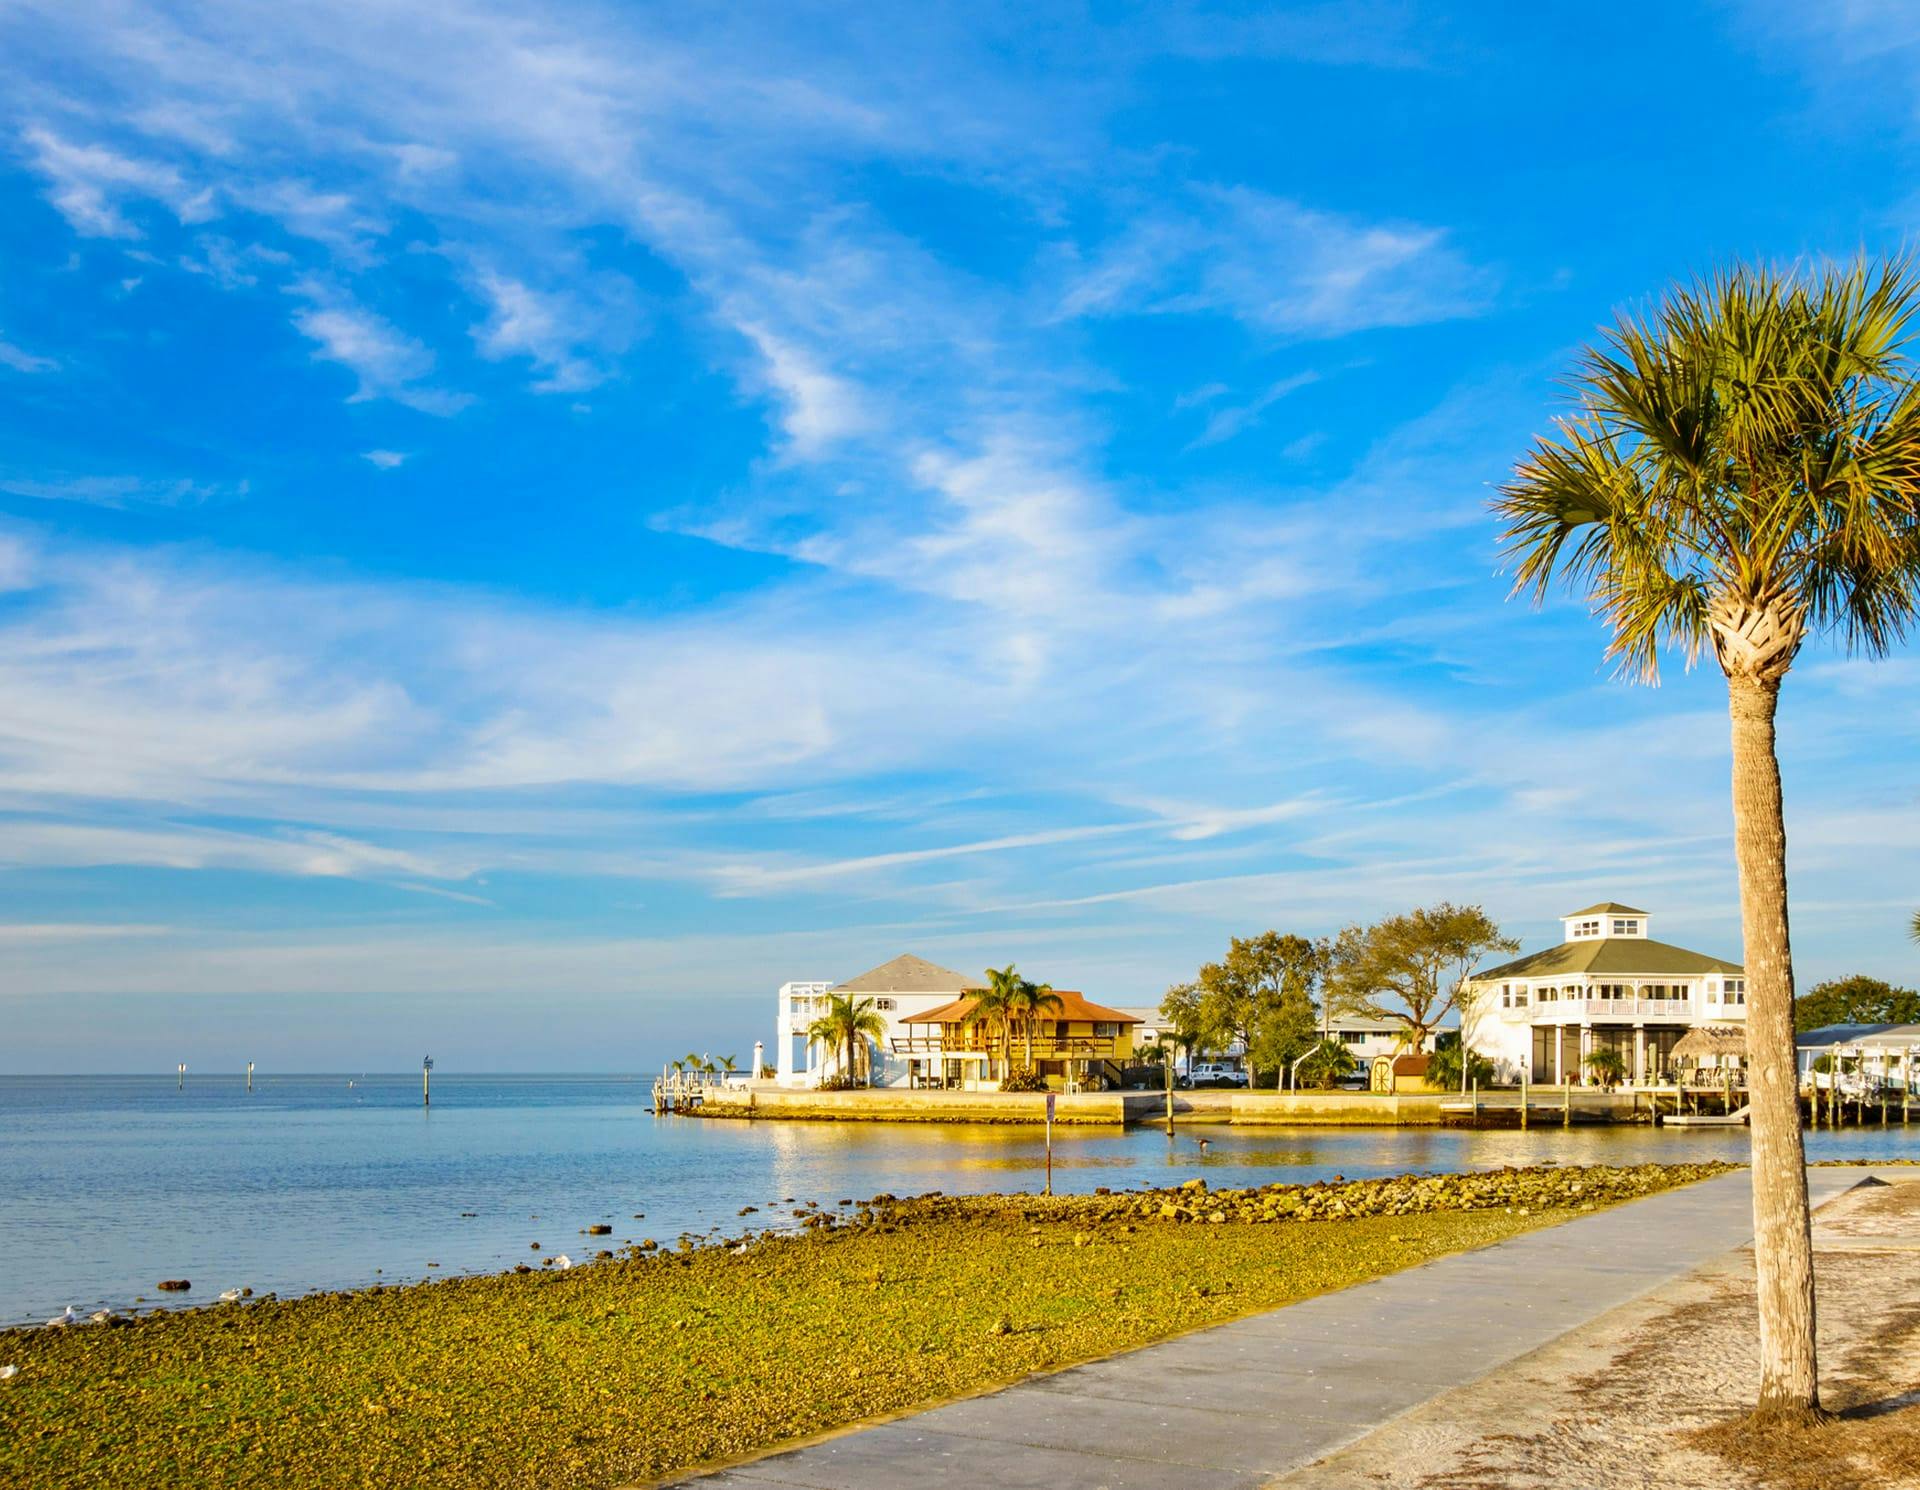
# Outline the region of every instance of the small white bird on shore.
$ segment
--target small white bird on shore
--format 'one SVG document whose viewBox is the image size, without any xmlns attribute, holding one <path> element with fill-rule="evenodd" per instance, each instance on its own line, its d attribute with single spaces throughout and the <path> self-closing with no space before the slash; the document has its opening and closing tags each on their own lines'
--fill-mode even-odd
<svg viewBox="0 0 1920 1490">
<path fill-rule="evenodd" d="M 244 1296 L 240 1288 L 231 1288 L 221 1293 L 218 1297 L 220 1302 L 237 1302 Z"/>
<path fill-rule="evenodd" d="M 62 1315 L 48 1319 L 45 1323 L 47 1327 L 62 1327 L 71 1325 L 81 1322 L 81 1318 L 70 1304 L 65 1309 Z"/>
<path fill-rule="evenodd" d="M 556 1256 L 553 1260 L 553 1266 L 559 1270 L 570 1269 L 573 1265 L 572 1261 L 568 1255 L 563 1253 Z"/>
<path fill-rule="evenodd" d="M 18 1374 L 20 1368 L 12 1363 L 5 1365 L 0 1365 L 0 1380 L 9 1380 Z"/>
</svg>

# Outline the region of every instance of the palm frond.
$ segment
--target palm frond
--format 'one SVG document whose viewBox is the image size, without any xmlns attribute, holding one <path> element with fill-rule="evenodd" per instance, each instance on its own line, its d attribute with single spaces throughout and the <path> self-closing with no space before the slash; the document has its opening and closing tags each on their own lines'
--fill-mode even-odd
<svg viewBox="0 0 1920 1490">
<path fill-rule="evenodd" d="M 1920 606 L 1920 397 L 1906 343 L 1920 309 L 1920 277 L 1905 257 L 1878 264 L 1822 265 L 1809 270 L 1740 265 L 1673 290 L 1648 313 L 1620 318 L 1577 362 L 1572 411 L 1530 449 L 1490 505 L 1504 524 L 1504 559 L 1514 572 L 1514 590 L 1542 601 L 1556 579 L 1588 598 L 1610 631 L 1608 650 L 1628 675 L 1656 682 L 1662 649 L 1678 649 L 1691 664 L 1708 638 L 1713 611 L 1773 607 L 1785 626 L 1836 631 L 1851 649 L 1879 654 L 1905 634 Z"/>
</svg>

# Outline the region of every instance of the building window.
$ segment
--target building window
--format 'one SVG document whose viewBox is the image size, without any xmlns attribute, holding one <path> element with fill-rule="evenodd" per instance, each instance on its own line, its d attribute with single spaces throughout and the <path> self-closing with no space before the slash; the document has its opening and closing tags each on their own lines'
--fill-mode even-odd
<svg viewBox="0 0 1920 1490">
<path fill-rule="evenodd" d="M 1574 936 L 1578 938 L 1598 937 L 1601 933 L 1601 922 L 1597 920 L 1588 920 L 1575 923 Z"/>
<path fill-rule="evenodd" d="M 1369 1031 L 1343 1030 L 1339 1032 L 1339 1038 L 1344 1045 L 1360 1045 L 1365 1043 L 1369 1037 Z"/>
<path fill-rule="evenodd" d="M 1118 1026 L 1112 1022 L 1104 1023 L 1096 1022 L 1093 1027 L 1094 1037 L 1101 1039 L 1109 1039 L 1115 1037 L 1118 1031 Z"/>
<path fill-rule="evenodd" d="M 1621 936 L 1637 935 L 1640 928 L 1639 920 L 1615 918 L 1612 922 L 1612 935 Z"/>
<path fill-rule="evenodd" d="M 1727 978 L 1724 983 L 1725 993 L 1724 1002 L 1730 1005 L 1744 1005 L 1746 1001 L 1745 996 L 1745 978 Z"/>
<path fill-rule="evenodd" d="M 873 1000 L 873 1006 L 876 1011 L 891 1012 L 895 1010 L 896 1004 L 892 998 L 878 997 Z"/>
<path fill-rule="evenodd" d="M 1524 984 L 1516 984 L 1514 988 L 1513 997 L 1514 1006 L 1524 1008 L 1528 1003 L 1528 990 Z"/>
</svg>

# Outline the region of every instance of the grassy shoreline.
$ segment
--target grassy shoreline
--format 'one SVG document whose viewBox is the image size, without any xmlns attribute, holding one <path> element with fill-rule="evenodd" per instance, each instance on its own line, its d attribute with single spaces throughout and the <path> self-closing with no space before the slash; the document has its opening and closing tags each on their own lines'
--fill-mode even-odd
<svg viewBox="0 0 1920 1490">
<path fill-rule="evenodd" d="M 566 1272 L 511 1273 L 157 1314 L 130 1326 L 0 1332 L 0 1361 L 21 1367 L 0 1389 L 0 1483 L 45 1487 L 165 1485 L 596 1487 L 632 1484 L 1264 1310 L 1731 1168 L 1708 1164 L 1518 1170 L 1214 1192 L 1201 1186 L 1089 1196 L 877 1197 L 841 1219 L 826 1213 L 805 1231 L 661 1254 L 633 1253 Z"/>
</svg>

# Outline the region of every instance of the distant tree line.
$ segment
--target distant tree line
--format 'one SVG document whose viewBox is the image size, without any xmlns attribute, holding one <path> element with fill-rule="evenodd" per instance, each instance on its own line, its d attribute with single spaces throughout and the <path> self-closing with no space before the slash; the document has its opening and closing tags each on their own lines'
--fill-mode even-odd
<svg viewBox="0 0 1920 1490">
<path fill-rule="evenodd" d="M 1862 973 L 1824 982 L 1794 999 L 1794 1028 L 1800 1032 L 1837 1024 L 1887 1024 L 1920 1023 L 1920 993 Z"/>
</svg>

